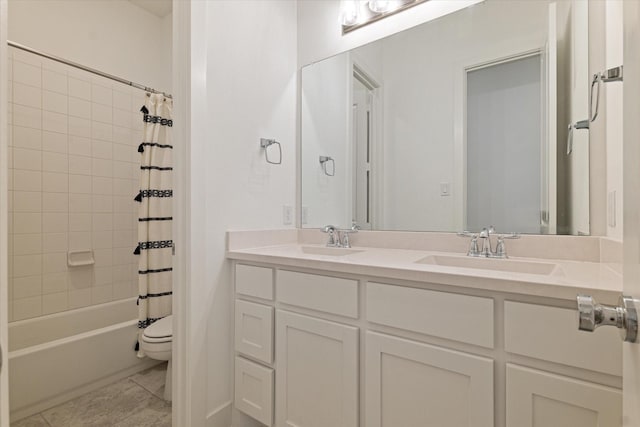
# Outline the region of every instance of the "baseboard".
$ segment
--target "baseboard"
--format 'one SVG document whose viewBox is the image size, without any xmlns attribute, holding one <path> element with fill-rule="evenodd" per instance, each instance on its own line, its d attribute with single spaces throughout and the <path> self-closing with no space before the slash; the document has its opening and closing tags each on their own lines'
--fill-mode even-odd
<svg viewBox="0 0 640 427">
<path fill-rule="evenodd" d="M 37 403 L 10 413 L 11 424 L 15 422 L 46 410 L 66 402 L 103 387 L 133 375 L 141 371 L 145 370 L 163 362 L 146 358 L 134 366 L 92 382 L 84 386 L 59 394 L 52 398 L 41 401 Z"/>
<path fill-rule="evenodd" d="M 230 401 L 221 405 L 217 408 L 207 415 L 206 424 L 207 427 L 231 427 L 232 423 L 232 402 Z"/>
</svg>

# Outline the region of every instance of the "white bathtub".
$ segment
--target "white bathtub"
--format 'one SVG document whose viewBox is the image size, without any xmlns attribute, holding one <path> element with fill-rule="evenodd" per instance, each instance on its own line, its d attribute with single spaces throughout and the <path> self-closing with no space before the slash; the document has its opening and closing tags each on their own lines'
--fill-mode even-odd
<svg viewBox="0 0 640 427">
<path fill-rule="evenodd" d="M 9 372 L 11 420 L 15 421 L 56 405 L 157 364 L 155 360 L 137 358 L 134 349 L 137 338 L 137 310 L 135 298 L 9 323 Z"/>
</svg>

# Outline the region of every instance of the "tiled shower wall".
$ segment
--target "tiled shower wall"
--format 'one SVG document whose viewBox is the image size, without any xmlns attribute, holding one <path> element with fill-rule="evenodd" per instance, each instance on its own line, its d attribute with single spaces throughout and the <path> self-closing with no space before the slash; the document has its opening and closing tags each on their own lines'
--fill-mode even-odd
<svg viewBox="0 0 640 427">
<path fill-rule="evenodd" d="M 139 109 L 144 103 L 144 92 L 99 76 L 15 49 L 10 48 L 9 73 L 10 101 L 10 157 L 9 210 L 10 320 L 15 321 L 131 297 L 137 295 L 137 258 L 133 254 L 137 241 L 137 204 L 133 199 L 138 192 L 139 155 L 137 148 L 142 136 L 142 117 Z M 95 265 L 82 267 L 67 267 L 67 253 L 79 250 L 94 250 Z"/>
</svg>

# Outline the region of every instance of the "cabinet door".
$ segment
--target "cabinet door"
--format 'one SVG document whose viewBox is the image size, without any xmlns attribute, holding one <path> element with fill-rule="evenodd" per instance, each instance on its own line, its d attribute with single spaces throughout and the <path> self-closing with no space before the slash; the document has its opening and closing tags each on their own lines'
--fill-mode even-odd
<svg viewBox="0 0 640 427">
<path fill-rule="evenodd" d="M 262 366 L 240 357 L 235 357 L 235 407 L 267 426 L 271 426 L 273 422 L 273 370 Z"/>
<path fill-rule="evenodd" d="M 277 309 L 276 318 L 276 424 L 280 427 L 358 427 L 358 328 L 283 311 Z"/>
<path fill-rule="evenodd" d="M 493 427 L 494 396 L 493 383 L 493 360 L 434 346 L 381 334 L 368 332 L 366 336 L 366 394 L 365 423 L 367 427 L 407 427 L 430 426 L 465 427 Z"/>
<path fill-rule="evenodd" d="M 507 364 L 507 427 L 615 427 L 621 425 L 622 409 L 622 396 L 620 390 L 570 378 L 509 364 Z"/>
</svg>

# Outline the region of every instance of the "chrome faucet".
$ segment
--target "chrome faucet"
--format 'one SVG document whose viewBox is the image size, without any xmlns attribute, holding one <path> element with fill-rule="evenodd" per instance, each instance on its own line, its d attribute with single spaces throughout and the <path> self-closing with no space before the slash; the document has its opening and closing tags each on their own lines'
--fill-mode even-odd
<svg viewBox="0 0 640 427">
<path fill-rule="evenodd" d="M 479 233 L 473 233 L 466 231 L 456 234 L 463 237 L 471 237 L 471 241 L 467 255 L 473 257 L 499 258 L 504 259 L 508 258 L 506 250 L 505 239 L 517 239 L 521 236 L 515 232 L 508 235 L 498 235 L 495 252 L 492 248 L 491 235 L 496 234 L 495 229 L 492 225 L 487 228 L 483 228 Z M 479 250 L 478 239 L 482 239 L 482 246 Z"/>
<path fill-rule="evenodd" d="M 347 248 L 351 248 L 350 238 L 350 234 L 356 233 L 361 229 L 355 222 L 350 229 L 341 230 L 334 226 L 330 225 L 324 226 L 321 231 L 328 234 L 328 240 L 326 246 L 328 247 Z"/>
</svg>

